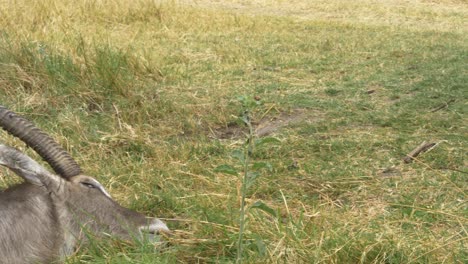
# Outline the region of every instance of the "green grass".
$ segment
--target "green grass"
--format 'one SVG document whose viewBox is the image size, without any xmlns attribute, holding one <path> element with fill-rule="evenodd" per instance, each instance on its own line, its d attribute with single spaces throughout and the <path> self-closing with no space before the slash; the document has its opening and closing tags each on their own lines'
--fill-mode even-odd
<svg viewBox="0 0 468 264">
<path fill-rule="evenodd" d="M 31 1 L 24 0 L 17 4 L 0 4 L 0 103 L 28 117 L 68 148 L 88 173 L 100 180 L 120 203 L 149 215 L 165 218 L 175 233 L 168 247 L 159 249 L 147 244 L 112 241 L 97 241 L 69 258 L 69 263 L 192 263 L 196 262 L 229 263 L 235 261 L 239 219 L 240 183 L 238 177 L 215 171 L 220 164 L 238 165 L 231 154 L 244 143 L 246 130 L 238 120 L 242 107 L 238 96 L 259 97 L 262 104 L 252 113 L 254 124 L 267 125 L 278 119 L 297 119 L 272 131 L 282 144 L 265 145 L 254 150 L 252 162 L 270 162 L 273 170 L 261 175 L 247 192 L 247 207 L 260 200 L 278 212 L 277 218 L 261 210 L 251 210 L 247 216 L 244 257 L 245 263 L 467 263 L 468 212 L 466 206 L 467 174 L 466 151 L 467 147 L 466 108 L 468 84 L 468 43 L 466 21 L 468 6 L 461 1 L 446 1 L 436 4 L 425 1 L 372 2 L 368 1 L 269 1 L 267 6 L 258 1 L 224 1 L 213 3 L 202 1 L 195 6 L 147 1 Z M 434 149 L 419 156 L 415 162 L 405 165 L 401 159 L 424 140 L 439 143 Z M 2 171 L 0 182 L 2 188 L 18 181 Z M 2 141 L 19 146 L 19 142 L 2 132 Z M 383 173 L 390 168 L 394 173 Z"/>
</svg>

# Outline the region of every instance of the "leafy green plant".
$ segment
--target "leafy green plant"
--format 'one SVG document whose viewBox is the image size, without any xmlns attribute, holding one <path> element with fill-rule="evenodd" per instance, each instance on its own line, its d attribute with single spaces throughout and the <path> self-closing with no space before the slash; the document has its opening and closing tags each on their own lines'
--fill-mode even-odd
<svg viewBox="0 0 468 264">
<path fill-rule="evenodd" d="M 261 104 L 260 101 L 244 96 L 237 97 L 241 104 L 241 114 L 239 118 L 248 129 L 246 136 L 246 140 L 242 147 L 233 151 L 231 156 L 237 160 L 237 166 L 232 166 L 227 164 L 223 164 L 215 168 L 215 172 L 220 172 L 238 176 L 241 183 L 240 197 L 239 226 L 237 245 L 237 250 L 236 263 L 242 263 L 244 247 L 244 237 L 247 221 L 246 216 L 251 209 L 256 209 L 261 210 L 275 217 L 277 216 L 277 212 L 262 201 L 256 201 L 247 207 L 246 200 L 248 191 L 255 182 L 262 174 L 263 171 L 272 171 L 272 165 L 268 162 L 255 162 L 252 156 L 255 148 L 268 144 L 279 143 L 279 140 L 273 137 L 268 137 L 255 139 L 255 134 L 251 119 L 251 113 L 253 109 Z M 255 237 L 255 243 L 260 251 L 264 247 L 260 237 Z"/>
</svg>

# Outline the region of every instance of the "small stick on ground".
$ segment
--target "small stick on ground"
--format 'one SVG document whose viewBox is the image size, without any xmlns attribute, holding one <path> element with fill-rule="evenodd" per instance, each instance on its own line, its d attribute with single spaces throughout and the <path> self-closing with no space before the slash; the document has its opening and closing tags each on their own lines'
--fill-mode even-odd
<svg viewBox="0 0 468 264">
<path fill-rule="evenodd" d="M 418 146 L 418 147 L 414 149 L 402 159 L 406 163 L 411 163 L 413 160 L 415 158 L 420 154 L 427 151 L 435 146 L 438 143 L 429 143 L 425 141 Z"/>
<path fill-rule="evenodd" d="M 450 100 L 445 103 L 444 103 L 437 107 L 432 109 L 432 110 L 429 111 L 433 113 L 448 107 L 450 103 L 456 102 L 455 101 L 455 99 L 452 99 Z"/>
</svg>

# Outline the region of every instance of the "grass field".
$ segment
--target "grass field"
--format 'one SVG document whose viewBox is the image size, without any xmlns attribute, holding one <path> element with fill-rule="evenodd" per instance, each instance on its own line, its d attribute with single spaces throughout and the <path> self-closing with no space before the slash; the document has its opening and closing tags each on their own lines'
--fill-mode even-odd
<svg viewBox="0 0 468 264">
<path fill-rule="evenodd" d="M 96 241 L 78 250 L 66 263 L 229 263 L 236 262 L 243 172 L 246 168 L 251 181 L 244 194 L 247 208 L 242 247 L 244 263 L 468 263 L 467 151 L 468 43 L 468 5 L 465 1 L 343 0 L 162 1 L 0 0 L 0 103 L 28 117 L 62 143 L 82 165 L 88 174 L 96 176 L 119 203 L 149 215 L 164 218 L 174 232 L 167 247 L 161 248 L 145 243 L 114 241 Z M 250 154 L 245 152 L 248 129 L 239 118 L 249 113 L 258 144 Z M 433 148 L 406 164 L 401 159 L 424 141 L 436 143 Z M 4 188 L 19 181 L 1 169 L 0 187 Z M 1 141 L 21 148 L 22 143 L 1 132 Z M 248 155 L 251 161 L 244 167 L 242 155 Z"/>
</svg>

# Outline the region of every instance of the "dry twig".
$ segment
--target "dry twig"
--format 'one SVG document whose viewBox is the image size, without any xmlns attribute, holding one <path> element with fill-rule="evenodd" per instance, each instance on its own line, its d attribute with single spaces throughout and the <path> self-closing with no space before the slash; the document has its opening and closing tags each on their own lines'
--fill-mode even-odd
<svg viewBox="0 0 468 264">
<path fill-rule="evenodd" d="M 402 159 L 406 163 L 411 163 L 413 160 L 415 158 L 420 154 L 425 152 L 431 149 L 437 145 L 437 143 L 429 143 L 425 141 L 423 141 L 419 146 L 414 149 Z"/>
</svg>

